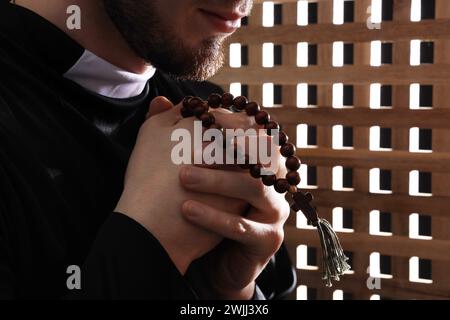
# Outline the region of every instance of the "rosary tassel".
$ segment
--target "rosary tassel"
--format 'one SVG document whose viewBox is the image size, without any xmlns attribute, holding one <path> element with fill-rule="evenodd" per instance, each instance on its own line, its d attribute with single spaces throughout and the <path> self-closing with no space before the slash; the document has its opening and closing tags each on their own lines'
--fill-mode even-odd
<svg viewBox="0 0 450 320">
<path fill-rule="evenodd" d="M 352 267 L 347 263 L 348 259 L 345 255 L 343 249 L 335 232 L 330 224 L 327 220 L 319 218 L 316 209 L 311 204 L 313 197 L 310 193 L 304 193 L 298 190 L 291 196 L 294 201 L 291 207 L 295 212 L 300 211 L 305 215 L 309 223 L 317 228 L 320 240 L 322 250 L 323 262 L 323 274 L 322 278 L 326 281 L 326 287 L 332 287 L 332 280 L 339 281 L 339 277 Z"/>
<path fill-rule="evenodd" d="M 316 223 L 315 223 L 318 231 L 321 244 L 323 259 L 323 274 L 322 279 L 326 281 L 326 287 L 332 287 L 332 280 L 339 281 L 341 276 L 348 270 L 350 269 L 350 265 L 346 262 L 348 259 L 345 255 L 343 249 L 335 232 L 327 220 L 319 218 Z"/>
</svg>

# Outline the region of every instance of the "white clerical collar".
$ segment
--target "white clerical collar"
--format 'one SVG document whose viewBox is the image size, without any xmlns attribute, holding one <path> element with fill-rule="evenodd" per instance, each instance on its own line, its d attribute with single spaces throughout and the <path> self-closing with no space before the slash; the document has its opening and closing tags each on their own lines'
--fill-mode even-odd
<svg viewBox="0 0 450 320">
<path fill-rule="evenodd" d="M 143 91 L 149 79 L 152 78 L 157 69 L 150 67 L 144 74 L 137 74 L 125 71 L 115 66 L 85 49 L 83 54 L 79 59 L 64 75 L 64 77 L 73 81 L 88 90 L 107 97 L 113 98 L 124 99 L 134 97 L 140 95 Z"/>
</svg>

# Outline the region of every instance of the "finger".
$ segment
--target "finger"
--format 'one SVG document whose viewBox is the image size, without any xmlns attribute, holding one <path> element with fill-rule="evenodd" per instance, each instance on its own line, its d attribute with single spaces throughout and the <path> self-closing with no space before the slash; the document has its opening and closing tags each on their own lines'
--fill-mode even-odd
<svg viewBox="0 0 450 320">
<path fill-rule="evenodd" d="M 264 214 L 258 216 L 258 221 L 275 221 L 284 220 L 290 214 L 290 209 L 288 204 L 285 199 L 285 195 L 277 192 L 271 187 L 265 186 L 260 179 L 256 179 L 250 176 L 248 172 L 243 171 L 239 172 L 209 169 L 191 166 L 186 166 L 180 169 L 180 181 L 182 186 L 188 190 L 201 193 L 213 194 L 247 201 L 252 207 L 257 208 L 259 212 Z"/>
<path fill-rule="evenodd" d="M 268 202 L 267 193 L 273 191 L 268 187 L 264 186 L 260 180 L 252 178 L 247 172 L 237 172 L 220 170 L 216 170 L 191 166 L 185 166 L 180 169 L 180 181 L 183 187 L 189 190 L 197 192 L 216 194 L 228 197 L 245 200 L 255 207 L 268 210 L 273 209 L 273 206 Z"/>
<path fill-rule="evenodd" d="M 180 111 L 181 109 L 181 105 L 174 106 L 168 99 L 162 96 L 154 98 L 150 104 L 149 111 L 147 114 L 147 119 L 157 117 L 159 122 L 171 125 L 176 123 L 182 119 Z"/>
<path fill-rule="evenodd" d="M 282 161 L 281 156 L 276 146 L 273 142 L 273 138 L 263 133 L 262 135 L 250 136 L 237 136 L 232 143 L 227 143 L 225 148 L 223 148 L 223 137 L 221 136 L 213 142 L 206 142 L 194 148 L 193 152 L 194 164 L 200 166 L 208 165 L 214 168 L 239 167 L 248 168 L 247 165 L 256 164 L 261 164 L 267 172 L 278 173 Z"/>
<path fill-rule="evenodd" d="M 263 130 L 258 130 L 258 135 L 250 136 L 236 137 L 234 140 L 234 147 L 237 152 L 239 164 L 243 164 L 245 159 L 249 164 L 261 164 L 269 171 L 276 173 L 281 164 L 281 156 L 271 136 L 266 135 Z M 234 151 L 226 149 L 228 153 L 232 153 Z"/>
<path fill-rule="evenodd" d="M 229 113 L 229 111 L 218 109 L 212 111 L 215 117 L 216 123 L 220 124 L 224 128 L 240 128 L 244 129 L 255 128 L 261 128 L 256 123 L 253 117 L 249 117 L 244 113 Z"/>
<path fill-rule="evenodd" d="M 189 200 L 183 203 L 182 208 L 182 214 L 187 220 L 203 228 L 213 232 L 223 237 L 245 244 L 256 244 L 260 242 L 262 238 L 272 230 L 270 226 L 265 224 L 253 221 L 240 216 L 234 215 L 214 208 L 196 201 Z"/>
</svg>

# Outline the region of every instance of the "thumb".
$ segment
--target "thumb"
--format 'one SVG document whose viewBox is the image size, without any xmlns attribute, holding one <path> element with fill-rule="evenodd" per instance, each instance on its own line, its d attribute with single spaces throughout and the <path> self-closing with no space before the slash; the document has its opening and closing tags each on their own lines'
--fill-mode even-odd
<svg viewBox="0 0 450 320">
<path fill-rule="evenodd" d="M 152 100 L 150 104 L 149 111 L 146 116 L 147 119 L 158 114 L 169 110 L 173 108 L 173 104 L 166 98 L 162 96 L 158 96 Z"/>
<path fill-rule="evenodd" d="M 161 119 L 161 121 L 167 122 L 172 124 L 178 122 L 182 117 L 180 112 L 181 106 L 174 107 L 173 103 L 165 97 L 159 96 L 152 100 L 149 107 L 149 111 L 146 116 L 146 120 L 152 117 L 157 116 Z"/>
</svg>

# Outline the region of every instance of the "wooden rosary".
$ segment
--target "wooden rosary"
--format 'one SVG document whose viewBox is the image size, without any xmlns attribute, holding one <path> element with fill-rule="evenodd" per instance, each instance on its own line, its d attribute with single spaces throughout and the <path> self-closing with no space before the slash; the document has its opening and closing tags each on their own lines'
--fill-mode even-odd
<svg viewBox="0 0 450 320">
<path fill-rule="evenodd" d="M 313 197 L 311 193 L 303 193 L 297 186 L 300 182 L 301 178 L 298 172 L 301 164 L 300 160 L 295 156 L 296 149 L 294 145 L 288 142 L 288 136 L 281 129 L 278 123 L 270 119 L 270 115 L 265 111 L 261 110 L 259 104 L 255 102 L 248 102 L 247 98 L 242 96 L 236 97 L 229 93 L 224 93 L 223 95 L 213 94 L 205 101 L 198 97 L 189 96 L 184 99 L 181 113 L 184 118 L 192 117 L 194 116 L 202 122 L 203 127 L 207 129 L 212 128 L 222 130 L 221 126 L 216 123 L 214 115 L 208 111 L 211 109 L 223 108 L 236 112 L 241 112 L 245 111 L 248 116 L 253 116 L 257 124 L 264 127 L 268 135 L 273 136 L 277 133 L 277 139 L 273 140 L 280 148 L 281 155 L 286 158 L 285 164 L 288 172 L 284 178 L 279 178 L 274 174 L 260 174 L 263 167 L 261 164 L 251 164 L 246 162 L 242 167 L 249 170 L 251 176 L 258 179 L 261 178 L 264 185 L 269 186 L 273 186 L 277 192 L 283 194 L 288 192 L 290 197 L 291 209 L 295 212 L 301 211 L 306 217 L 309 224 L 316 227 L 319 234 L 323 256 L 323 278 L 328 286 L 332 286 L 332 280 L 338 280 L 341 275 L 351 267 L 346 262 L 348 259 L 344 253 L 336 234 L 328 221 L 319 218 L 315 207 L 311 204 Z"/>
</svg>

